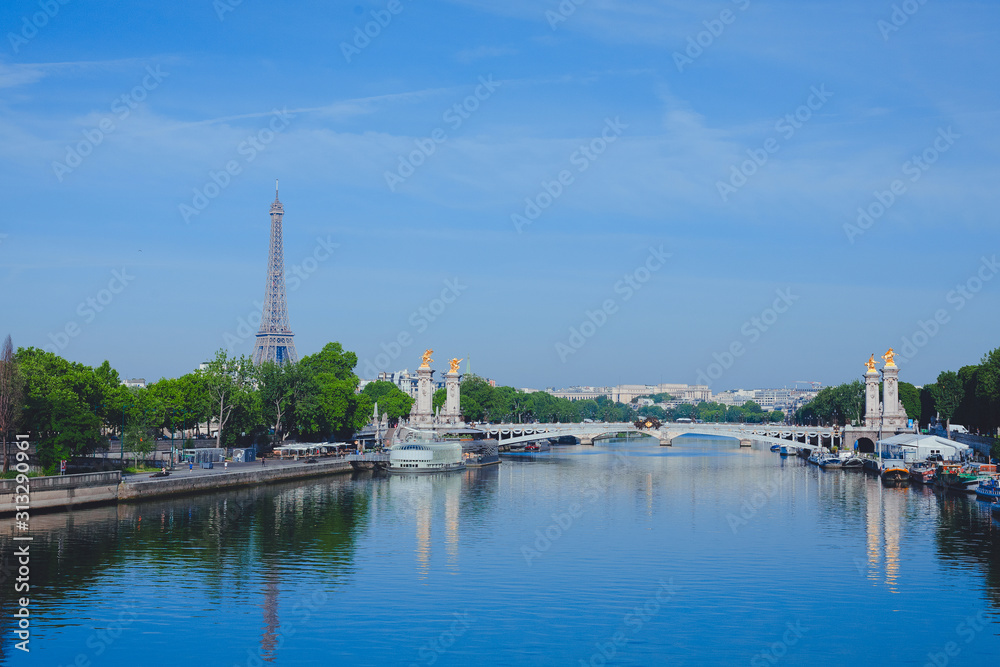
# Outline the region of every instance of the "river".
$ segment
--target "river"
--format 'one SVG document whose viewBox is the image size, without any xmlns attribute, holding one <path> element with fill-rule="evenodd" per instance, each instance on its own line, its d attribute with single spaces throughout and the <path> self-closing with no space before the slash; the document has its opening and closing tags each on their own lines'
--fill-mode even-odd
<svg viewBox="0 0 1000 667">
<path fill-rule="evenodd" d="M 2 520 L 0 583 L 0 659 L 5 664 L 62 665 L 469 665 L 560 664 L 684 665 L 985 664 L 1000 652 L 1000 535 L 986 505 L 970 497 L 941 497 L 924 488 L 886 489 L 864 472 L 825 472 L 798 459 L 785 460 L 761 447 L 739 449 L 731 439 L 689 439 L 667 448 L 648 440 L 557 448 L 537 454 L 504 456 L 502 466 L 450 474 L 407 476 L 362 473 L 216 494 L 32 517 L 30 655 L 15 648 L 13 522 Z"/>
</svg>

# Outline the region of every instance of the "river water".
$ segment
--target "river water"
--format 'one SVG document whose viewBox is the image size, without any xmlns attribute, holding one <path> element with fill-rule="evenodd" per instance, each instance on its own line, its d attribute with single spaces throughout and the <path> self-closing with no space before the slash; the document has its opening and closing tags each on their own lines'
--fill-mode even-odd
<svg viewBox="0 0 1000 667">
<path fill-rule="evenodd" d="M 0 522 L 3 563 L 0 586 L 2 663 L 44 665 L 344 665 L 685 664 L 689 665 L 986 664 L 1000 652 L 1000 535 L 986 505 L 970 497 L 940 497 L 922 488 L 887 489 L 863 472 L 824 472 L 798 459 L 784 460 L 763 448 L 740 449 L 730 440 L 691 439 L 668 449 L 650 441 L 618 442 L 504 457 L 501 467 L 429 476 L 344 475 L 294 484 L 32 517 L 30 655 L 14 648 L 11 521 Z"/>
</svg>

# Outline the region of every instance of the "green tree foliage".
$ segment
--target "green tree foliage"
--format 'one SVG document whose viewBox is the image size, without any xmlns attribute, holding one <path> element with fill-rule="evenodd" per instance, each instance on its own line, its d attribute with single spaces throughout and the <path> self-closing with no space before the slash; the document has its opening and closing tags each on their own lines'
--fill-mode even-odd
<svg viewBox="0 0 1000 667">
<path fill-rule="evenodd" d="M 979 430 L 995 434 L 1000 423 L 1000 347 L 986 354 L 981 362 L 975 388 L 976 395 L 979 399 L 982 411 L 980 421 L 976 425 Z"/>
<path fill-rule="evenodd" d="M 24 382 L 24 409 L 21 423 L 35 443 L 42 466 L 48 474 L 56 471 L 59 461 L 94 451 L 105 443 L 100 431 L 101 425 L 106 416 L 106 405 L 111 402 L 107 384 L 92 368 L 65 360 L 52 353 L 36 348 L 20 348 L 15 356 Z"/>
<path fill-rule="evenodd" d="M 380 415 L 386 415 L 390 421 L 391 425 L 395 425 L 399 419 L 409 415 L 413 404 L 414 400 L 391 382 L 383 381 L 369 382 L 362 391 L 363 395 L 367 396 L 373 406 L 377 403 Z M 441 406 L 444 402 L 443 389 L 436 391 L 434 398 L 436 399 L 438 393 L 442 393 Z M 434 404 L 434 408 L 439 407 Z"/>
<path fill-rule="evenodd" d="M 928 427 L 931 419 L 935 416 L 937 412 L 936 403 L 933 395 L 935 384 L 924 385 L 920 390 L 920 401 L 921 411 L 920 426 L 922 429 Z"/>
<path fill-rule="evenodd" d="M 208 393 L 210 417 L 217 424 L 216 447 L 224 446 L 223 438 L 227 425 L 232 425 L 233 418 L 243 426 L 247 420 L 248 414 L 253 412 L 256 392 L 251 391 L 255 378 L 255 370 L 249 358 L 245 356 L 230 358 L 225 349 L 220 349 L 204 370 L 197 373 L 203 378 Z M 234 441 L 234 437 L 230 436 L 229 441 Z"/>
<path fill-rule="evenodd" d="M 908 418 L 913 419 L 915 423 L 919 423 L 921 416 L 921 410 L 920 391 L 912 384 L 905 382 L 898 382 L 898 388 L 899 398 L 907 414 Z"/>
<path fill-rule="evenodd" d="M 435 391 L 432 397 L 432 410 L 436 410 L 443 407 L 446 401 L 446 389 L 442 388 Z"/>
<path fill-rule="evenodd" d="M 280 364 L 268 360 L 257 367 L 256 372 L 261 411 L 274 437 L 273 442 L 283 441 L 292 429 L 288 426 L 294 423 L 294 412 L 296 403 L 305 395 L 308 386 L 306 369 L 303 365 L 286 363 Z"/>
<path fill-rule="evenodd" d="M 0 441 L 2 441 L 3 455 L 2 472 L 7 473 L 9 469 L 9 453 L 8 442 L 13 439 L 22 414 L 23 400 L 23 380 L 18 362 L 14 356 L 11 338 L 8 334 L 5 340 L 0 355 Z"/>
<path fill-rule="evenodd" d="M 949 424 L 962 401 L 964 394 L 964 386 L 957 373 L 950 371 L 944 371 L 939 374 L 936 382 L 930 386 L 930 390 L 936 410 L 940 418 Z"/>
<path fill-rule="evenodd" d="M 368 396 L 357 395 L 358 377 L 352 372 L 357 363 L 356 353 L 344 351 L 340 343 L 328 343 L 319 353 L 304 357 L 299 363 L 304 374 L 306 385 L 302 398 L 296 403 L 296 426 L 300 435 L 308 439 L 323 439 L 334 438 L 346 441 L 367 422 L 372 413 L 373 405 Z"/>
<path fill-rule="evenodd" d="M 799 423 L 808 423 L 817 422 L 821 424 L 833 424 L 844 425 L 849 423 L 858 424 L 862 421 L 864 401 L 864 386 L 860 381 L 856 380 L 851 382 L 832 387 L 826 387 L 820 390 L 814 399 L 796 411 L 795 418 Z"/>
</svg>

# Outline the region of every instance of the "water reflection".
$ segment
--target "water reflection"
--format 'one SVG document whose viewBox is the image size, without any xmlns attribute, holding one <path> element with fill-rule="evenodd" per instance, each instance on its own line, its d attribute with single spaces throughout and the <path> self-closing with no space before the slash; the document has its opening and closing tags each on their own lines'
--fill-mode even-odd
<svg viewBox="0 0 1000 667">
<path fill-rule="evenodd" d="M 1000 536 L 986 506 L 968 497 L 937 496 L 922 487 L 886 489 L 865 473 L 824 472 L 801 461 L 717 443 L 672 447 L 613 443 L 508 459 L 498 467 L 437 475 L 363 473 L 289 485 L 35 517 L 32 578 L 38 586 L 40 664 L 71 664 L 95 628 L 107 627 L 124 598 L 138 602 L 139 619 L 101 664 L 125 664 L 125 656 L 146 664 L 175 664 L 196 643 L 206 664 L 308 664 L 331 659 L 346 663 L 412 662 L 454 623 L 453 613 L 467 613 L 476 628 L 438 654 L 441 664 L 516 663 L 519 656 L 575 665 L 618 628 L 626 614 L 651 595 L 650 583 L 669 573 L 683 593 L 677 608 L 650 618 L 615 659 L 628 664 L 655 664 L 668 655 L 688 664 L 746 664 L 763 638 L 779 637 L 786 622 L 801 620 L 812 632 L 788 655 L 788 665 L 830 662 L 829 648 L 872 656 L 880 639 L 904 624 L 912 636 L 886 660 L 915 663 L 950 639 L 954 624 L 938 632 L 937 606 L 960 612 L 1000 603 Z M 528 563 L 521 552 L 576 502 L 583 509 Z M 964 661 L 1000 648 L 994 625 L 963 652 Z M 0 626 L 10 636 L 11 585 L 0 585 Z M 801 576 L 818 566 L 845 569 L 847 576 Z M 11 554 L 10 531 L 3 531 L 0 548 Z M 704 642 L 705 627 L 720 639 Z M 9 638 L 0 647 L 10 657 Z M 726 515 L 741 518 L 733 528 Z"/>
</svg>

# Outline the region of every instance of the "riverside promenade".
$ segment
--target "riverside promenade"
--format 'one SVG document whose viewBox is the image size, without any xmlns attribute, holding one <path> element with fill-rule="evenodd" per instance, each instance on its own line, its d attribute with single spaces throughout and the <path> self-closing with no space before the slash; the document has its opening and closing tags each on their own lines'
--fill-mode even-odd
<svg viewBox="0 0 1000 667">
<path fill-rule="evenodd" d="M 243 487 L 352 472 L 351 463 L 343 458 L 326 459 L 318 458 L 316 463 L 307 463 L 303 460 L 268 460 L 264 466 L 259 461 L 248 463 L 216 463 L 212 469 L 204 469 L 199 466 L 176 466 L 167 477 L 154 477 L 153 473 L 123 474 L 119 471 L 48 477 L 29 477 L 29 504 L 32 512 L 66 510 L 89 505 L 137 501 L 159 497 L 206 493 L 232 488 Z M 0 480 L 0 515 L 14 513 L 16 496 L 23 495 L 23 487 L 18 491 L 16 480 Z"/>
</svg>

